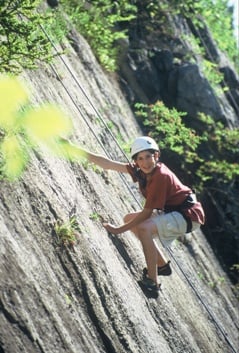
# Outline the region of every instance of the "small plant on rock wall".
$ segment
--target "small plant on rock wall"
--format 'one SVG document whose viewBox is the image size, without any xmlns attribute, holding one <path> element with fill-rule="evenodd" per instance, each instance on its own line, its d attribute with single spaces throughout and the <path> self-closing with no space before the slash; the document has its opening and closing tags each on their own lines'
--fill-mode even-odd
<svg viewBox="0 0 239 353">
<path fill-rule="evenodd" d="M 210 287 L 215 290 L 216 288 L 224 283 L 225 283 L 225 278 L 221 276 L 220 275 L 217 279 L 210 281 L 206 279 L 205 275 L 204 275 L 200 272 L 196 273 L 198 274 L 199 279 L 203 281 L 204 283 Z"/>
<path fill-rule="evenodd" d="M 213 281 L 209 281 L 208 284 L 212 289 L 216 289 L 216 288 L 224 283 L 225 283 L 225 278 L 223 277 L 219 277 Z"/>
<path fill-rule="evenodd" d="M 94 212 L 90 214 L 89 218 L 94 221 L 103 221 L 103 217 L 96 211 L 94 211 Z"/>
<path fill-rule="evenodd" d="M 55 232 L 58 239 L 58 242 L 60 245 L 73 247 L 76 244 L 78 235 L 81 231 L 80 227 L 75 215 L 70 217 L 68 221 L 64 222 L 58 220 L 55 224 L 54 229 Z"/>
</svg>

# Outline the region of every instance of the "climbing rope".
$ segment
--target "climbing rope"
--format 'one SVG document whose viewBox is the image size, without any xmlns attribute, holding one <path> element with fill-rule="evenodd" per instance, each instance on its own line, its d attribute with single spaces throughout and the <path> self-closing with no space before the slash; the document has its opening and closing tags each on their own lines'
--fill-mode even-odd
<svg viewBox="0 0 239 353">
<path fill-rule="evenodd" d="M 227 343 L 231 348 L 233 353 L 237 353 L 235 349 L 230 341 L 226 332 L 222 328 L 219 324 L 206 303 L 204 301 L 193 284 L 187 276 L 187 275 L 183 269 L 180 265 L 169 247 L 166 247 L 166 249 L 177 266 L 185 279 L 196 295 L 212 320 L 216 327 L 222 335 Z M 103 124 L 109 134 L 122 154 L 126 159 L 129 163 L 128 157 L 122 149 L 117 140 L 107 125 L 103 118 L 94 105 L 79 81 L 73 73 L 71 69 L 62 56 L 58 56 L 65 67 L 71 76 L 74 80 L 76 84 L 81 91 L 96 114 L 97 116 Z M 88 122 L 80 108 L 76 103 L 73 97 L 70 93 L 68 89 L 61 79 L 58 73 L 53 64 L 50 65 L 54 73 L 58 78 L 67 94 L 71 100 L 73 104 L 79 112 L 84 121 L 107 156 L 111 158 L 109 151 L 107 151 L 97 135 L 96 135 L 94 130 Z M 141 209 L 142 206 L 130 187 L 127 181 L 123 176 L 123 174 L 119 173 L 122 180 L 138 205 Z M 56 53 L 59 53 L 54 43 L 42 25 L 40 25 L 41 29 L 42 30 L 54 49 Z M 163 247 L 165 247 L 161 241 Z"/>
<path fill-rule="evenodd" d="M 109 128 L 106 123 L 102 116 L 96 108 L 89 97 L 81 84 L 74 74 L 69 66 L 61 55 L 59 56 L 58 56 L 75 82 L 78 87 L 81 91 L 89 104 L 97 116 L 103 124 L 110 136 L 116 144 L 119 149 L 129 163 L 129 160 L 127 156 L 123 150 L 122 149 L 114 135 Z M 40 25 L 41 28 L 44 33 L 49 41 L 56 52 L 57 53 L 59 52 L 58 51 L 54 43 L 47 33 L 42 25 Z M 54 72 L 57 76 L 61 82 L 63 82 L 62 81 L 59 76 L 53 65 L 51 64 L 52 69 L 53 68 Z M 90 127 L 82 112 L 80 110 L 80 113 L 82 117 L 85 121 L 88 127 L 90 128 Z M 99 143 L 106 153 L 106 151 L 103 146 L 101 142 Z M 73 99 L 71 95 L 67 92 L 67 93 L 71 99 L 72 100 Z M 78 110 L 79 110 L 77 105 L 74 101 L 74 104 Z M 63 84 L 65 89 L 68 91 L 64 84 Z M 94 135 L 96 137 L 95 132 Z M 98 137 L 97 140 L 99 141 Z M 92 131 L 93 133 L 93 128 Z"/>
<path fill-rule="evenodd" d="M 117 147 L 128 162 L 130 162 L 127 156 L 119 144 L 116 138 L 111 131 L 102 116 L 96 108 L 89 97 L 81 84 L 74 74 L 71 69 L 62 56 L 58 56 L 65 67 L 75 82 L 77 86 L 83 94 L 87 101 L 90 105 L 97 116 L 103 124 L 106 130 L 108 135 L 112 138 L 115 143 Z M 58 73 L 53 64 L 49 64 L 54 73 L 61 83 L 67 94 L 78 111 L 80 115 L 94 136 L 96 140 L 101 147 L 107 157 L 112 158 L 111 154 L 105 147 L 84 115 L 80 108 L 75 101 L 73 97 L 70 93 L 68 89 L 61 79 Z M 141 207 L 141 206 L 125 177 L 123 173 L 119 173 L 121 179 L 130 193 L 133 197 L 137 204 Z M 54 43 L 42 25 L 39 26 L 49 41 L 54 49 L 56 53 L 59 53 Z"/>
<path fill-rule="evenodd" d="M 222 335 L 224 338 L 229 347 L 231 348 L 233 353 L 238 353 L 235 349 L 233 345 L 230 340 L 229 341 L 228 335 L 219 323 L 211 311 L 209 307 L 197 290 L 193 283 L 189 279 L 185 272 L 181 266 L 175 258 L 170 248 L 167 249 L 170 255 L 173 259 L 178 268 L 186 280 L 186 281 L 193 291 L 197 297 L 208 314 L 211 318 L 215 326 Z"/>
</svg>

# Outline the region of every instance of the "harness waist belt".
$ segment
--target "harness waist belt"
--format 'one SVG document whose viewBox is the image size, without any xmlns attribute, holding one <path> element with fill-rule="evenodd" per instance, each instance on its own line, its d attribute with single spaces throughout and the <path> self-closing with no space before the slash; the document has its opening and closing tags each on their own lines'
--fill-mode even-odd
<svg viewBox="0 0 239 353">
<path fill-rule="evenodd" d="M 187 226 L 186 233 L 190 233 L 192 230 L 192 221 L 189 217 L 185 215 L 184 210 L 191 208 L 197 201 L 196 196 L 194 193 L 190 193 L 181 204 L 176 206 L 165 206 L 164 212 L 167 213 L 175 211 L 181 213 L 187 223 Z"/>
</svg>

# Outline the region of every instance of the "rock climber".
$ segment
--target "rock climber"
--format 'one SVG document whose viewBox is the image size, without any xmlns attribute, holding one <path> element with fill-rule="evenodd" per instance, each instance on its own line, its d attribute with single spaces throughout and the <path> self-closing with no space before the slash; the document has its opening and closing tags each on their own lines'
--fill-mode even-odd
<svg viewBox="0 0 239 353">
<path fill-rule="evenodd" d="M 85 151 L 86 158 L 91 162 L 105 169 L 113 170 L 122 173 L 129 173 L 134 182 L 138 182 L 139 188 L 145 199 L 145 203 L 143 209 L 137 212 L 127 214 L 124 218 L 124 223 L 118 226 L 108 223 L 103 223 L 103 225 L 108 232 L 115 234 L 132 231 L 141 242 L 147 266 L 143 271 L 143 277 L 141 283 L 147 290 L 153 291 L 157 291 L 160 286 L 158 279 L 158 275 L 171 275 L 170 261 L 166 260 L 155 239 L 159 237 L 164 246 L 168 246 L 177 238 L 198 228 L 204 223 L 205 219 L 204 212 L 201 203 L 196 200 L 196 196 L 192 189 L 182 183 L 174 173 L 163 163 L 159 161 L 160 153 L 159 147 L 155 140 L 147 136 L 142 136 L 135 139 L 131 147 L 131 151 L 132 163 L 124 163 L 112 160 L 100 155 Z"/>
</svg>

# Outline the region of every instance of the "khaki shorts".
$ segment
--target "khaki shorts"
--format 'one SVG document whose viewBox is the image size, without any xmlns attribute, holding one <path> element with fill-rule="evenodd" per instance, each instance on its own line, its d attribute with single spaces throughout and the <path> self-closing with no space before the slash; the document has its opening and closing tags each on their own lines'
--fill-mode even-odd
<svg viewBox="0 0 239 353">
<path fill-rule="evenodd" d="M 157 212 L 153 214 L 152 219 L 152 221 L 156 224 L 158 231 L 158 235 L 164 246 L 169 246 L 174 240 L 183 235 L 186 233 L 187 226 L 187 222 L 184 218 L 179 212 L 174 211 L 169 213 L 164 213 L 158 214 Z M 200 226 L 200 224 L 196 222 L 192 222 L 192 231 L 198 229 Z"/>
</svg>

